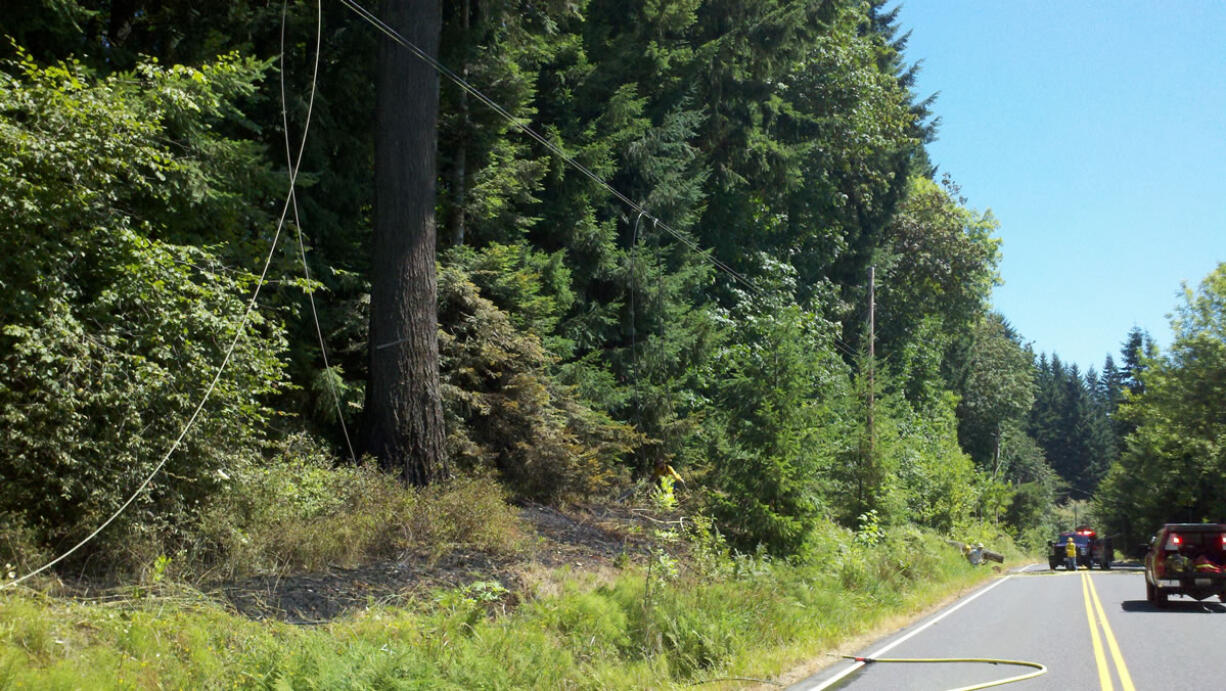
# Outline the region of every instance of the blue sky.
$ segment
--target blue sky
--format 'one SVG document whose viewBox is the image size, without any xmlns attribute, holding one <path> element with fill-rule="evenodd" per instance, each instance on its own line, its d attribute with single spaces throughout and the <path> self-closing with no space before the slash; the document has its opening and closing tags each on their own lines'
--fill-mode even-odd
<svg viewBox="0 0 1226 691">
<path fill-rule="evenodd" d="M 938 140 L 929 146 L 932 159 L 959 184 L 970 208 L 991 209 L 1001 223 L 1003 285 L 993 292 L 993 303 L 1037 351 L 1056 352 L 1067 362 L 1099 368 L 1109 352 L 1119 361 L 1119 346 L 1133 325 L 1147 329 L 1165 351 L 1172 337 L 1166 316 L 1178 304 L 1182 281 L 1194 286 L 1226 257 L 1226 2 L 1199 0 L 1172 2 L 1118 0 L 1108 3 L 1083 1 L 909 0 L 902 4 L 898 25 L 912 32 L 906 55 L 909 61 L 923 60 L 916 91 L 922 95 L 940 92 L 933 111 L 942 118 Z"/>
</svg>

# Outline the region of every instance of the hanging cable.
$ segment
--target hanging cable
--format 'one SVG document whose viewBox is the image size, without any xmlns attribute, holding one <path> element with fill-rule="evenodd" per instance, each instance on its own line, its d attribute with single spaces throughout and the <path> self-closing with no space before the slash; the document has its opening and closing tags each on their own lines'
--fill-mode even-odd
<svg viewBox="0 0 1226 691">
<path fill-rule="evenodd" d="M 326 374 L 325 378 L 334 403 L 350 460 L 356 465 L 357 459 L 346 424 L 339 394 L 332 376 L 333 371 L 329 362 L 328 353 L 312 291 L 309 287 L 311 277 L 305 251 L 305 246 L 295 187 L 295 176 L 290 175 L 290 196 L 298 249 L 304 276 L 308 284 L 306 294 L 310 307 Z M 285 81 L 285 35 L 288 0 L 283 0 L 280 40 L 280 91 L 285 149 L 287 160 L 287 170 L 297 171 L 296 161 L 291 152 Z M 312 85 L 317 82 L 320 57 L 320 47 L 317 41 L 312 73 Z M 306 138 L 304 130 L 297 157 L 297 163 L 301 162 L 305 148 Z M 313 86 L 308 104 L 308 114 L 312 111 L 315 94 Z M 321 25 L 322 0 L 317 5 L 318 15 L 317 22 Z"/>
<path fill-rule="evenodd" d="M 222 361 L 196 407 L 173 443 L 152 470 L 122 505 L 86 537 L 64 552 L 37 568 L 17 578 L 0 585 L 0 591 L 15 586 L 49 569 L 65 559 L 90 542 L 124 513 L 146 489 L 160 472 L 194 425 L 219 382 L 235 351 L 237 343 L 241 339 L 266 279 L 288 215 L 294 186 L 298 173 L 298 165 L 291 167 L 289 187 L 270 247 L 254 289 Z M 321 44 L 322 28 L 322 11 L 320 7 L 316 31 L 316 51 L 317 55 Z M 312 113 L 308 107 L 303 132 L 303 146 L 308 133 Z M 316 90 L 316 84 L 313 80 L 311 88 L 311 104 Z"/>
<path fill-rule="evenodd" d="M 642 421 L 642 403 L 640 394 L 637 347 L 636 314 L 636 294 L 638 287 L 637 283 L 636 260 L 641 220 L 648 213 L 644 210 L 640 212 L 635 222 L 632 238 L 630 256 L 629 315 L 631 343 L 632 376 L 634 384 L 636 418 L 640 428 Z"/>
</svg>

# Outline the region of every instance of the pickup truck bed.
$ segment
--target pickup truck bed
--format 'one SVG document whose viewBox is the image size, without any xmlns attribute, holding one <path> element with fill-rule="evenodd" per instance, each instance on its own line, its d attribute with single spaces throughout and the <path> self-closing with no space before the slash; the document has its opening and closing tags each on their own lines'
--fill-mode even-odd
<svg viewBox="0 0 1226 691">
<path fill-rule="evenodd" d="M 1215 595 L 1226 602 L 1226 524 L 1166 524 L 1156 535 L 1145 558 L 1145 568 L 1147 599 L 1158 606 L 1166 605 L 1169 595 L 1182 595 L 1202 600 Z"/>
</svg>

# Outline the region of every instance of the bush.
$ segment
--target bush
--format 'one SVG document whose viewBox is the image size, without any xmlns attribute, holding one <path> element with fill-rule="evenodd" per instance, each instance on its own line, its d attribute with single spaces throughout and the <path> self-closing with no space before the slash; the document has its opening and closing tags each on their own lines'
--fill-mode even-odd
<svg viewBox="0 0 1226 691">
<path fill-rule="evenodd" d="M 20 60 L 0 75 L 0 380 L 0 511 L 36 532 L 34 541 L 44 546 L 73 544 L 118 508 L 172 448 L 221 364 L 248 303 L 255 277 L 223 268 L 219 250 L 193 246 L 206 231 L 212 242 L 255 236 L 269 228 L 261 194 L 270 179 L 249 145 L 217 134 L 241 118 L 233 105 L 251 91 L 264 66 L 229 56 L 197 69 L 143 64 L 134 72 L 96 80 L 77 64 L 40 67 L 19 50 Z M 219 473 L 257 451 L 270 413 L 264 400 L 283 386 L 284 329 L 274 315 L 254 311 L 203 413 L 156 481 L 91 548 L 116 549 L 126 543 L 125 525 L 166 532 L 189 523 L 193 509 L 219 488 Z"/>
<path fill-rule="evenodd" d="M 729 544 L 743 551 L 753 551 L 760 544 L 776 556 L 795 553 L 811 529 L 820 522 L 830 492 L 829 483 L 841 443 L 834 429 L 841 424 L 839 408 L 848 404 L 846 369 L 831 346 L 831 325 L 813 313 L 768 297 L 748 300 L 729 315 L 740 325 L 710 365 L 711 397 L 715 404 L 707 421 L 706 502 Z"/>
</svg>

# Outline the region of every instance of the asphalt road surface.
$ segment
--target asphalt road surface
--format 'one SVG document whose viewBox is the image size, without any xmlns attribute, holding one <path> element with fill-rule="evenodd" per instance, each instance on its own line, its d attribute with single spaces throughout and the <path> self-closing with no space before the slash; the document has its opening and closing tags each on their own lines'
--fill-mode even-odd
<svg viewBox="0 0 1226 691">
<path fill-rule="evenodd" d="M 997 687 L 1006 690 L 1064 689 L 1130 691 L 1134 689 L 1226 689 L 1226 657 L 1221 647 L 1226 638 L 1226 606 L 1214 598 L 1200 602 L 1184 597 L 1172 597 L 1168 607 L 1160 610 L 1146 601 L 1144 575 L 1138 568 L 1103 571 L 1053 572 L 1036 566 L 994 582 L 964 597 L 947 608 L 857 652 L 856 656 L 882 658 L 997 658 L 1040 663 L 1048 669 L 1041 676 Z M 1031 673 L 1035 668 L 985 663 L 874 663 L 857 665 L 846 660 L 789 688 L 796 690 L 815 691 L 824 689 L 945 691 Z"/>
</svg>

